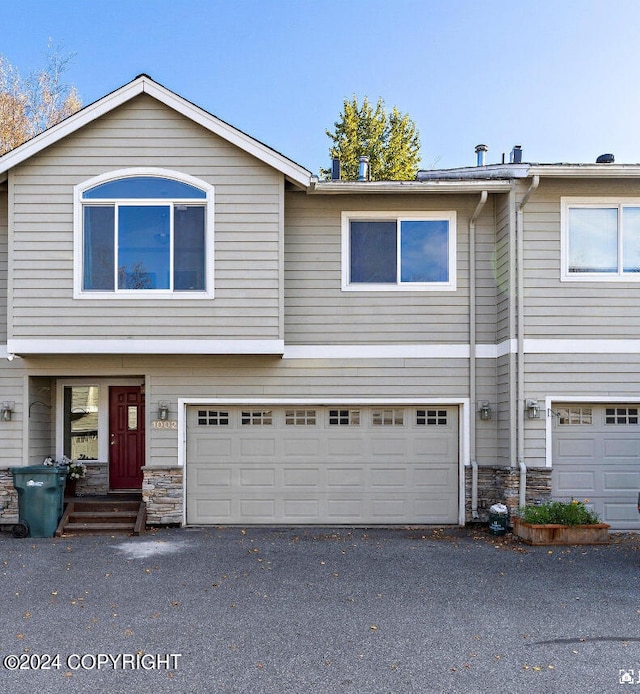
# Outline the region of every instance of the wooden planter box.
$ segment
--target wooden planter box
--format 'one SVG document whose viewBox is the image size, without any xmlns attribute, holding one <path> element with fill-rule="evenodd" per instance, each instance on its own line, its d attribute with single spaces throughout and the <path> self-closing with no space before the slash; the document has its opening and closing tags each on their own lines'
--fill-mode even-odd
<svg viewBox="0 0 640 694">
<path fill-rule="evenodd" d="M 592 545 L 609 543 L 609 525 L 605 523 L 590 525 L 569 526 L 556 524 L 543 525 L 526 523 L 517 518 L 513 518 L 513 532 L 524 542 L 531 545 Z"/>
</svg>

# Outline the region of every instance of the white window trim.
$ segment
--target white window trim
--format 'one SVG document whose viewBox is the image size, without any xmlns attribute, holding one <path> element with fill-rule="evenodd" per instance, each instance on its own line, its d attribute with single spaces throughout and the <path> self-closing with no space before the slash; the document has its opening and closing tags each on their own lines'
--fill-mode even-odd
<svg viewBox="0 0 640 694">
<path fill-rule="evenodd" d="M 561 197 L 561 282 L 640 282 L 640 273 L 623 273 L 622 268 L 622 239 L 620 235 L 620 226 L 618 226 L 618 257 L 619 269 L 617 273 L 577 272 L 572 273 L 568 272 L 569 262 L 569 208 L 590 208 L 615 207 L 619 210 L 618 219 L 620 223 L 622 209 L 627 206 L 640 207 L 640 198 L 606 197 Z"/>
<path fill-rule="evenodd" d="M 457 290 L 457 280 L 456 273 L 457 259 L 456 211 L 405 212 L 377 211 L 343 211 L 341 215 L 341 225 L 342 291 L 356 292 L 371 291 L 378 292 L 453 291 Z M 445 282 L 411 283 L 402 283 L 397 280 L 395 284 L 385 283 L 376 284 L 356 283 L 350 283 L 350 220 L 362 220 L 379 221 L 393 219 L 400 221 L 409 220 L 440 221 L 447 221 L 449 225 L 449 249 L 448 266 L 449 280 Z M 401 260 L 400 247 L 400 239 L 398 234 L 397 238 L 398 248 L 398 264 Z"/>
<path fill-rule="evenodd" d="M 74 187 L 74 299 L 93 300 L 145 300 L 149 299 L 176 300 L 214 299 L 214 187 L 203 180 L 181 172 L 160 168 L 136 167 L 112 171 L 92 178 Z M 205 266 L 206 290 L 202 291 L 136 290 L 94 291 L 84 291 L 82 285 L 84 268 L 83 267 L 83 208 L 85 204 L 100 205 L 102 201 L 109 205 L 112 201 L 96 199 L 82 201 L 82 196 L 85 191 L 103 183 L 135 176 L 147 176 L 173 179 L 193 186 L 206 192 L 206 200 L 196 201 L 205 207 Z M 126 204 L 145 205 L 161 204 L 170 205 L 177 203 L 190 204 L 196 203 L 194 199 L 182 200 L 170 198 L 158 200 L 149 198 L 142 199 L 126 199 Z"/>
</svg>

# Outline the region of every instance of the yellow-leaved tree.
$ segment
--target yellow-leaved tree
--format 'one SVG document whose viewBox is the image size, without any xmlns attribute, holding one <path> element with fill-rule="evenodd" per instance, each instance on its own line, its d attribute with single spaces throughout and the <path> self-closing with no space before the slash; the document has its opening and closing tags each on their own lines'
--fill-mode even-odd
<svg viewBox="0 0 640 694">
<path fill-rule="evenodd" d="M 17 69 L 4 56 L 0 56 L 0 156 L 63 120 L 80 109 L 82 105 L 75 87 L 63 83 L 63 76 L 73 58 L 73 54 L 63 55 L 59 46 L 49 41 L 45 66 L 22 77 Z"/>
</svg>

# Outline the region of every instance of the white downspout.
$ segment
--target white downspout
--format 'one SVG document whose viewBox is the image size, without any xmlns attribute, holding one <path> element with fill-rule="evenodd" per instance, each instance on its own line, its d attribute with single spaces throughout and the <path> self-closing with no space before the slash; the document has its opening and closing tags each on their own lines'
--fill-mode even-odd
<svg viewBox="0 0 640 694">
<path fill-rule="evenodd" d="M 517 459 L 520 472 L 519 487 L 519 503 L 520 507 L 526 506 L 526 479 L 527 469 L 524 458 L 524 399 L 525 395 L 524 380 L 525 375 L 524 358 L 524 217 L 524 208 L 529 199 L 538 187 L 540 180 L 536 174 L 524 196 L 518 205 L 516 219 L 517 307 L 517 429 L 518 433 L 517 440 Z"/>
<path fill-rule="evenodd" d="M 476 322 L 477 318 L 476 297 L 476 221 L 488 198 L 488 193 L 485 189 L 481 194 L 480 199 L 469 221 L 469 244 L 470 292 L 469 330 L 470 352 L 469 379 L 470 405 L 471 410 L 469 419 L 470 453 L 470 462 L 472 469 L 471 511 L 472 519 L 478 519 L 478 466 L 476 458 L 476 358 Z"/>
</svg>

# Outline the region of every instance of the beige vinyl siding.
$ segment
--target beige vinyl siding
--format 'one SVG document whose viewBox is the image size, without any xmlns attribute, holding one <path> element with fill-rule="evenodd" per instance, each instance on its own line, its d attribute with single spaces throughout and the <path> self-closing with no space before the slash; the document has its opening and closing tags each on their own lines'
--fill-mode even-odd
<svg viewBox="0 0 640 694">
<path fill-rule="evenodd" d="M 286 199 L 285 278 L 285 338 L 288 344 L 411 343 L 469 343 L 468 243 L 468 219 L 478 202 L 478 196 L 419 196 L 332 196 L 289 193 Z M 457 291 L 341 292 L 341 214 L 342 210 L 355 211 L 359 210 L 408 212 L 421 211 L 457 211 Z M 477 224 L 479 239 L 479 340 L 493 343 L 495 338 L 495 305 L 491 305 L 494 292 L 490 269 L 493 238 L 493 205 L 488 204 Z"/>
<path fill-rule="evenodd" d="M 17 359 L 10 361 L 0 358 L 0 402 L 8 401 L 15 403 L 11 421 L 1 423 L 0 467 L 10 467 L 24 464 L 23 451 L 23 445 L 24 427 L 28 426 L 28 405 L 25 401 L 24 386 L 24 372 L 22 368 L 21 360 Z M 2 502 L 0 497 L 0 507 Z"/>
<path fill-rule="evenodd" d="M 396 398 L 415 398 L 417 403 L 442 398 L 466 398 L 468 391 L 468 360 L 329 360 L 283 360 L 222 357 L 217 359 L 193 358 L 188 360 L 189 369 L 162 368 L 160 360 L 154 360 L 158 368 L 152 374 L 152 398 L 169 400 L 172 410 L 178 398 L 285 398 L 322 399 L 328 403 L 338 398 L 345 399 L 378 398 L 392 400 Z M 177 442 L 175 434 L 154 433 L 150 447 L 150 464 L 168 463 L 177 456 Z"/>
<path fill-rule="evenodd" d="M 496 335 L 498 343 L 508 339 L 511 335 L 512 326 L 510 324 L 510 302 L 512 298 L 509 291 L 511 253 L 515 253 L 515 249 L 510 250 L 509 246 L 510 240 L 510 226 L 511 222 L 510 195 L 497 195 L 495 218 L 496 229 L 495 238 L 494 261 L 496 288 Z"/>
<path fill-rule="evenodd" d="M 48 456 L 55 456 L 55 391 L 49 378 L 29 378 L 28 397 L 28 463 L 32 465 L 42 464 L 43 460 Z"/>
<path fill-rule="evenodd" d="M 477 401 L 488 401 L 492 410 L 492 418 L 488 420 L 481 420 L 475 411 L 471 416 L 475 416 L 476 432 L 476 460 L 479 465 L 495 465 L 498 427 L 497 395 L 496 386 L 496 359 L 479 359 L 477 365 L 476 375 L 477 387 Z"/>
<path fill-rule="evenodd" d="M 511 381 L 510 376 L 515 366 L 513 355 L 505 355 L 496 359 L 497 406 L 496 419 L 496 448 L 495 453 L 496 457 L 495 464 L 503 466 L 512 466 L 515 462 L 515 457 L 511 450 L 511 418 L 513 410 L 516 406 L 510 398 Z"/>
<path fill-rule="evenodd" d="M 525 208 L 525 334 L 526 338 L 551 339 L 640 339 L 640 312 L 638 308 L 638 297 L 640 286 L 639 282 L 597 282 L 581 281 L 561 282 L 561 196 L 595 197 L 640 197 L 640 185 L 626 181 L 588 182 L 543 180 Z"/>
<path fill-rule="evenodd" d="M 78 378 L 78 373 L 104 377 L 139 377 L 145 381 L 147 420 L 147 464 L 157 466 L 177 464 L 178 443 L 176 430 L 154 430 L 148 425 L 156 416 L 159 401 L 169 401 L 170 419 L 177 419 L 178 398 L 314 399 L 329 403 L 339 398 L 357 400 L 364 398 L 395 399 L 415 399 L 416 403 L 435 403 L 453 398 L 461 400 L 468 397 L 468 359 L 439 359 L 306 360 L 293 360 L 274 357 L 203 357 L 182 357 L 178 360 L 172 357 L 140 355 L 120 357 L 45 357 L 29 360 L 29 372 L 32 377 L 50 378 L 52 388 L 56 377 Z M 43 420 L 40 439 L 47 438 L 48 430 Z M 0 451 L 0 465 L 8 464 L 4 451 Z M 19 426 L 18 422 L 11 422 L 10 427 Z"/>
<path fill-rule="evenodd" d="M 511 295 L 510 286 L 514 279 L 511 275 L 511 269 L 514 259 L 515 249 L 509 249 L 511 225 L 515 223 L 512 213 L 512 194 L 497 195 L 495 216 L 496 230 L 495 263 L 496 295 L 496 344 L 502 344 L 515 335 L 515 327 L 512 323 L 513 303 L 516 299 Z M 513 403 L 510 398 L 516 394 L 510 392 L 514 382 L 516 364 L 514 355 L 507 354 L 496 359 L 496 396 L 497 404 L 496 423 L 497 435 L 495 464 L 509 466 L 515 463 L 515 452 L 511 450 L 511 424 Z"/>
<path fill-rule="evenodd" d="M 8 236 L 8 193 L 5 187 L 0 184 L 0 344 L 6 344 L 7 336 L 7 282 Z"/>
<path fill-rule="evenodd" d="M 608 399 L 617 398 L 624 403 L 626 398 L 639 398 L 638 383 L 640 379 L 640 354 L 541 354 L 528 354 L 526 358 L 526 398 L 537 398 L 543 407 L 546 396 L 584 397 L 593 401 L 600 396 Z M 525 445 L 528 465 L 545 466 L 545 417 L 541 416 L 539 420 L 525 420 Z"/>
<path fill-rule="evenodd" d="M 52 146 L 11 172 L 10 180 L 15 216 L 15 244 L 13 248 L 13 338 L 43 338 L 246 339 L 282 339 L 279 288 L 281 264 L 278 248 L 282 225 L 281 211 L 284 182 L 281 174 L 144 94 Z M 73 186 L 97 175 L 130 167 L 159 167 L 189 174 L 215 186 L 215 296 L 214 300 L 182 298 L 176 299 L 73 299 Z"/>
<path fill-rule="evenodd" d="M 496 239 L 495 226 L 495 196 L 490 196 L 483 211 L 476 223 L 476 310 L 477 314 L 476 337 L 478 343 L 495 344 L 497 324 L 496 299 L 495 254 Z M 476 205 L 479 198 L 477 195 L 471 195 L 469 200 Z"/>
</svg>

